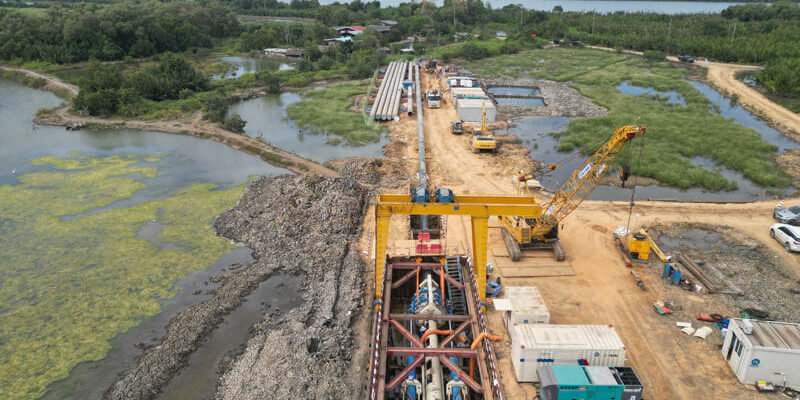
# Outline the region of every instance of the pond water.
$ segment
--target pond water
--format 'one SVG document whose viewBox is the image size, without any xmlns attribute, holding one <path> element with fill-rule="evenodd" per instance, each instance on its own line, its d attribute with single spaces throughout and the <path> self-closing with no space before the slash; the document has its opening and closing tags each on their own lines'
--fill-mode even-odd
<svg viewBox="0 0 800 400">
<path fill-rule="evenodd" d="M 686 102 L 682 95 L 675 91 L 658 91 L 652 88 L 646 87 L 648 88 L 633 85 L 625 81 L 616 87 L 623 94 L 636 96 L 649 95 L 655 95 L 667 99 L 667 104 L 678 104 L 686 106 Z"/>
<path fill-rule="evenodd" d="M 698 82 L 689 81 L 689 83 L 715 105 L 719 107 L 719 113 L 723 116 L 730 118 L 742 125 L 753 129 L 760 134 L 763 140 L 778 147 L 779 151 L 782 152 L 788 149 L 800 149 L 800 144 L 784 136 L 777 130 L 771 127 L 763 120 L 759 118 L 737 104 L 732 104 L 730 100 L 706 84 Z"/>
<path fill-rule="evenodd" d="M 231 78 L 236 79 L 247 73 L 251 73 L 263 70 L 276 71 L 291 70 L 295 68 L 293 64 L 290 64 L 280 60 L 271 58 L 250 57 L 236 56 L 221 57 L 220 61 L 233 65 L 235 69 L 224 75 L 212 75 L 211 80 L 227 79 Z"/>
<path fill-rule="evenodd" d="M 55 171 L 53 164 L 33 163 L 44 156 L 71 159 L 79 156 L 137 158 L 136 166 L 156 168 L 154 175 L 135 173 L 122 175 L 144 184 L 129 197 L 110 195 L 123 199 L 76 214 L 60 218 L 68 226 L 78 225 L 89 216 L 100 217 L 108 212 L 118 212 L 175 196 L 194 183 L 214 183 L 220 187 L 207 193 L 218 193 L 227 188 L 247 182 L 252 176 L 281 174 L 288 172 L 221 144 L 188 136 L 129 130 L 92 130 L 68 131 L 61 127 L 39 126 L 32 122 L 37 109 L 57 106 L 62 101 L 49 92 L 29 88 L 0 77 L 0 118 L 5 126 L 0 132 L 0 187 L 11 193 L 34 173 Z M 81 363 L 72 368 L 68 377 L 48 386 L 47 398 L 100 398 L 119 373 L 131 367 L 142 352 L 142 344 L 151 345 L 162 336 L 167 322 L 179 311 L 208 298 L 209 290 L 216 286 L 207 280 L 234 263 L 246 265 L 252 261 L 249 248 L 234 247 L 211 259 L 206 259 L 197 264 L 190 258 L 184 258 L 185 265 L 193 265 L 193 270 L 173 283 L 179 290 L 170 297 L 158 300 L 160 312 L 136 322 L 127 332 L 117 334 L 110 342 L 111 350 L 99 361 Z M 167 226 L 178 223 L 173 210 L 169 209 L 170 222 L 154 221 L 144 223 L 131 232 L 131 239 L 147 242 L 156 248 L 156 254 L 169 254 L 191 250 L 158 237 Z M 55 233 L 45 239 L 48 254 L 55 256 L 70 250 L 54 247 L 61 243 L 70 244 Z M 35 280 L 18 283 L 44 300 L 52 296 Z M 138 220 L 119 221 L 119 227 L 96 225 L 92 228 L 99 233 L 115 233 Z M 5 226 L 5 240 L 24 235 L 36 242 L 35 231 L 15 232 L 13 223 Z M 29 247 L 7 242 L 2 245 L 13 259 L 26 260 L 25 255 L 13 253 Z M 77 266 L 41 259 L 45 268 L 61 267 L 82 268 Z M 15 266 L 0 263 L 0 275 L 7 275 L 7 269 Z M 47 201 L 59 202 L 48 207 L 58 209 L 61 199 L 42 197 Z M 135 242 L 128 242 L 125 252 L 139 247 Z M 106 251 L 115 252 L 113 243 L 110 248 L 97 248 L 99 252 Z M 61 361 L 53 358 L 49 364 L 56 365 Z M 35 220 L 13 220 L 36 224 Z M 63 282 L 66 291 L 73 283 Z M 3 199 L 14 207 L 13 199 Z M 137 219 L 136 214 L 124 214 Z M 90 272 L 93 264 L 85 267 Z M 98 246 L 105 245 L 98 239 Z M 75 262 L 83 262 L 80 256 Z M 41 187 L 46 191 L 52 187 Z"/>
<path fill-rule="evenodd" d="M 210 334 L 201 347 L 191 354 L 188 361 L 188 366 L 172 379 L 156 398 L 165 400 L 192 399 L 196 400 L 213 399 L 217 384 L 217 372 L 223 359 L 227 356 L 237 353 L 248 340 L 250 327 L 259 322 L 267 313 L 272 318 L 278 318 L 302 302 L 301 291 L 302 277 L 279 273 L 272 276 L 262 283 L 245 298 L 242 304 L 224 318 L 222 323 Z"/>
<path fill-rule="evenodd" d="M 565 131 L 571 119 L 562 117 L 543 117 L 539 118 L 527 118 L 514 122 L 517 126 L 510 128 L 508 132 L 522 139 L 522 144 L 531 149 L 530 157 L 545 164 L 560 164 L 559 168 L 551 172 L 536 177 L 547 190 L 556 190 L 568 179 L 573 170 L 577 169 L 586 158 L 577 154 L 577 151 L 569 152 L 557 152 L 558 140 L 549 133 Z M 635 196 L 636 200 L 671 200 L 694 201 L 753 201 L 773 198 L 764 190 L 743 177 L 741 173 L 725 169 L 719 169 L 721 174 L 730 180 L 737 182 L 738 190 L 713 192 L 697 188 L 685 190 L 673 187 L 657 185 L 641 186 L 636 187 Z M 590 194 L 589 199 L 600 200 L 631 200 L 631 189 L 605 185 L 600 185 Z M 696 158 L 694 162 L 710 169 L 717 169 L 710 160 Z M 609 176 L 616 176 L 617 171 L 610 171 Z M 791 189 L 787 189 L 787 194 Z"/>
<path fill-rule="evenodd" d="M 329 140 L 338 138 L 338 136 L 305 132 L 298 128 L 297 124 L 286 117 L 286 107 L 303 99 L 300 95 L 290 92 L 285 92 L 278 95 L 271 95 L 242 101 L 231 106 L 229 113 L 237 113 L 246 120 L 245 133 L 254 138 L 262 137 L 267 142 L 282 149 L 319 162 L 348 157 L 382 157 L 382 147 L 389 141 L 384 134 L 378 143 L 373 143 L 362 146 L 334 145 L 328 144 Z M 351 118 L 361 118 L 358 114 Z"/>
<path fill-rule="evenodd" d="M 497 95 L 516 95 L 520 96 L 533 95 L 538 95 L 542 92 L 537 88 L 531 87 L 490 87 L 487 91 L 492 94 Z"/>
<path fill-rule="evenodd" d="M 545 106 L 544 100 L 540 98 L 533 98 L 511 97 L 500 97 L 495 99 L 498 106 L 506 106 L 529 107 L 540 107 Z"/>
<path fill-rule="evenodd" d="M 712 13 L 718 13 L 732 5 L 741 4 L 733 2 L 656 1 L 632 1 L 598 0 L 587 1 L 577 0 L 543 0 L 531 1 L 509 0 L 491 0 L 487 2 L 496 10 L 507 5 L 523 4 L 525 8 L 551 12 L 555 6 L 561 6 L 566 12 L 575 11 L 583 12 L 594 11 L 600 13 L 606 13 L 625 12 L 629 13 L 640 12 L 651 12 L 667 14 Z M 406 0 L 382 0 L 381 6 L 397 6 L 402 3 L 409 2 Z M 320 4 L 331 4 L 340 0 L 320 0 Z M 441 7 L 443 0 L 433 0 L 432 2 Z"/>
</svg>

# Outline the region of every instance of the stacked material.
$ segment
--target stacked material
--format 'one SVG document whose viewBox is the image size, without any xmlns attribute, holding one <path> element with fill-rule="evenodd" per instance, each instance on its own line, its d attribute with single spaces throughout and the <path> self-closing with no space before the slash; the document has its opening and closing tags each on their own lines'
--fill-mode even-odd
<svg viewBox="0 0 800 400">
<path fill-rule="evenodd" d="M 370 113 L 370 118 L 379 121 L 391 120 L 398 115 L 403 89 L 403 83 L 407 78 L 410 82 L 412 72 L 410 63 L 403 61 L 396 61 L 390 63 L 382 80 Z"/>
</svg>

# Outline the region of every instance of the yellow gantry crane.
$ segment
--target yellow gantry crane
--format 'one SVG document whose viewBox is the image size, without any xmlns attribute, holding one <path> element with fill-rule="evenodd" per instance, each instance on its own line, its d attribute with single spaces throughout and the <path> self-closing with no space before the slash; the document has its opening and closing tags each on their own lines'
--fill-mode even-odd
<svg viewBox="0 0 800 400">
<path fill-rule="evenodd" d="M 581 204 L 597 186 L 613 165 L 627 143 L 638 135 L 645 135 L 645 126 L 630 125 L 616 128 L 611 138 L 576 170 L 571 175 L 558 190 L 548 204 L 544 206 L 542 216 L 538 218 L 528 218 L 520 216 L 501 216 L 500 220 L 503 228 L 503 239 L 512 261 L 518 261 L 521 256 L 521 249 L 527 249 L 548 248 L 552 249 L 557 260 L 562 262 L 565 258 L 565 252 L 558 239 L 558 225 L 564 218 Z"/>
</svg>

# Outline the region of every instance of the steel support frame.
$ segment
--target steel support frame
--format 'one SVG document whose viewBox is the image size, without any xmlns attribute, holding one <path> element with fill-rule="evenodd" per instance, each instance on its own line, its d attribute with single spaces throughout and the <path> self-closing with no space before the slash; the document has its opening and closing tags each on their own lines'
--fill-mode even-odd
<svg viewBox="0 0 800 400">
<path fill-rule="evenodd" d="M 376 395 L 376 400 L 383 400 L 387 391 L 392 390 L 405 379 L 412 371 L 420 366 L 426 358 L 434 357 L 439 359 L 443 365 L 452 371 L 476 393 L 484 394 L 485 398 L 489 400 L 494 399 L 489 385 L 485 381 L 489 380 L 484 360 L 484 352 L 480 345 L 476 349 L 462 348 L 445 348 L 459 335 L 471 327 L 473 337 L 478 337 L 480 330 L 477 323 L 476 309 L 471 299 L 473 295 L 470 283 L 462 285 L 456 290 L 463 290 L 470 315 L 433 315 L 391 314 L 391 291 L 396 288 L 392 280 L 392 274 L 395 264 L 389 261 L 386 265 L 386 275 L 382 276 L 386 290 L 383 294 L 382 319 L 385 323 L 381 332 Z M 449 335 L 440 342 L 439 347 L 433 348 L 428 348 L 401 323 L 405 321 L 415 321 L 417 320 L 428 320 L 460 322 L 459 326 Z M 414 361 L 405 367 L 387 383 L 386 379 L 387 363 L 388 357 L 415 357 Z M 450 360 L 450 357 L 476 359 L 478 365 L 482 383 L 480 383 Z M 410 343 L 412 347 L 388 347 L 389 325 Z M 409 280 L 408 273 L 399 279 Z M 460 268 L 467 268 L 467 264 L 463 263 Z M 436 264 L 440 269 L 442 264 Z M 408 268 L 404 264 L 402 269 Z M 435 272 L 439 271 L 431 268 Z"/>
</svg>

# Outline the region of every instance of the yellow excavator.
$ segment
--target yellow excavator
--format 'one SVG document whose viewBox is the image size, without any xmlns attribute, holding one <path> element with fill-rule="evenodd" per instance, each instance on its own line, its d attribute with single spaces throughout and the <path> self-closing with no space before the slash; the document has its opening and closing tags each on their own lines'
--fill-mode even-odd
<svg viewBox="0 0 800 400">
<path fill-rule="evenodd" d="M 497 150 L 497 143 L 494 134 L 488 128 L 485 103 L 482 107 L 481 131 L 475 130 L 473 134 L 472 145 L 472 149 L 474 153 L 478 153 L 484 150 L 488 150 L 495 154 Z"/>
<path fill-rule="evenodd" d="M 503 240 L 512 261 L 518 261 L 521 257 L 521 251 L 529 249 L 552 249 L 557 261 L 563 261 L 565 257 L 565 252 L 558 239 L 558 225 L 565 217 L 582 203 L 602 180 L 612 166 L 627 143 L 638 135 L 645 135 L 645 126 L 630 125 L 616 128 L 611 138 L 576 170 L 571 175 L 558 190 L 544 209 L 543 215 L 539 218 L 505 217 L 499 217 L 502 228 Z"/>
</svg>

